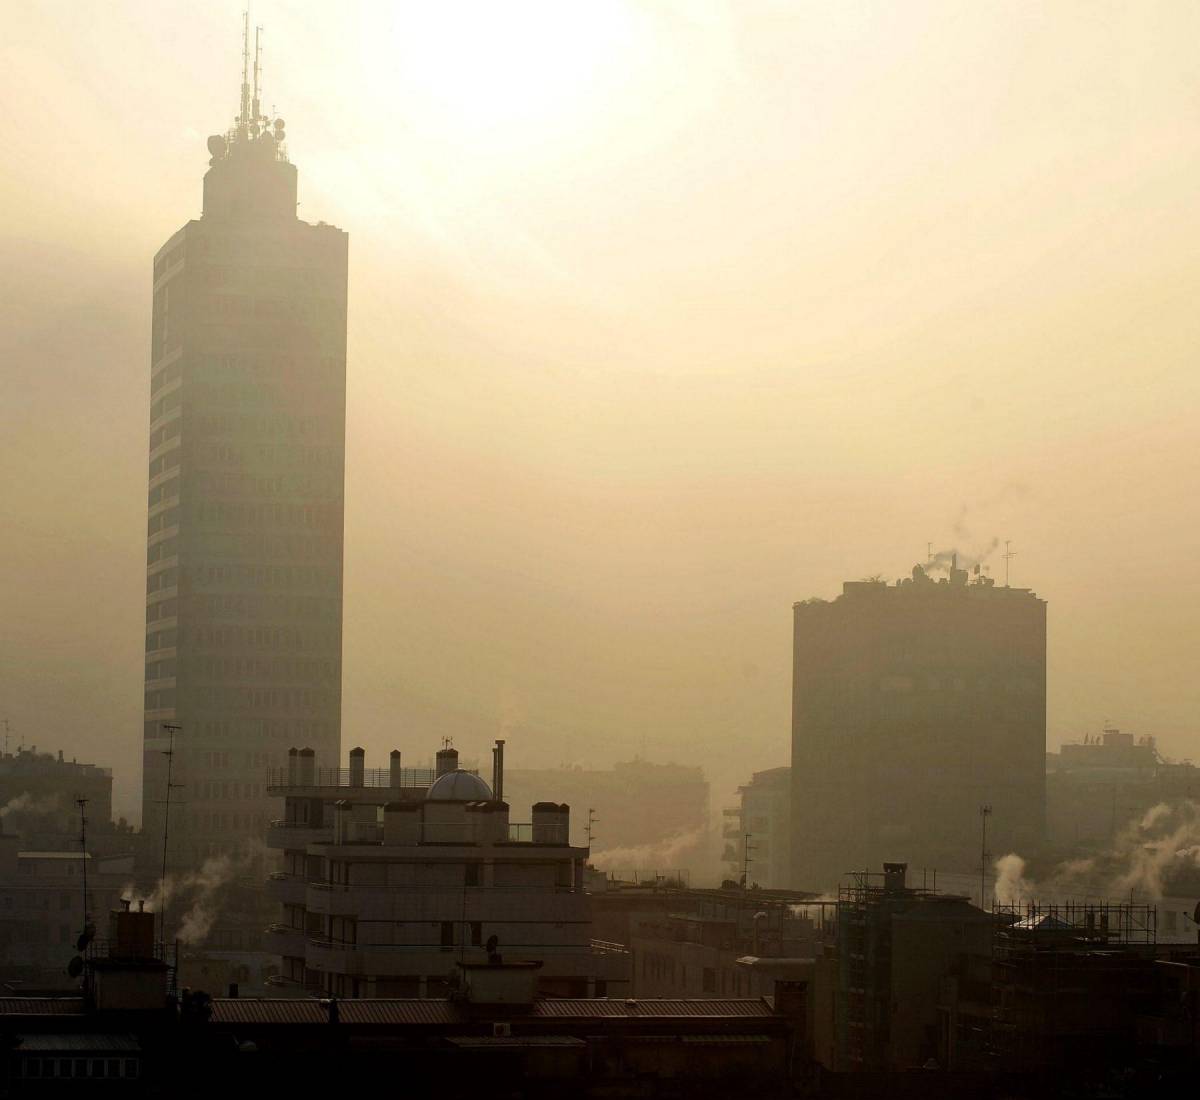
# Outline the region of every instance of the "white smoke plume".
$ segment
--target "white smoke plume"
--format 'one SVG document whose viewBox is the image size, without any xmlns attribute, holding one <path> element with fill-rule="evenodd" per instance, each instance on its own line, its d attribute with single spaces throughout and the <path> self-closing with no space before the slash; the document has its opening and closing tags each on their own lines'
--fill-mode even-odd
<svg viewBox="0 0 1200 1100">
<path fill-rule="evenodd" d="M 182 944 L 191 945 L 204 941 L 220 913 L 224 891 L 238 876 L 252 870 L 262 845 L 248 845 L 235 856 L 223 854 L 207 858 L 199 869 L 179 875 L 168 874 L 165 880 L 160 880 L 145 905 L 148 910 L 159 912 L 165 900 L 169 913 L 180 905 L 186 906 L 183 916 L 178 921 L 176 937 Z"/>
<path fill-rule="evenodd" d="M 702 826 L 690 831 L 670 836 L 660 841 L 643 845 L 611 848 L 592 854 L 590 861 L 595 869 L 607 871 L 643 869 L 673 870 L 685 868 L 690 861 L 695 862 L 704 859 L 704 848 L 707 830 Z"/>
<path fill-rule="evenodd" d="M 1053 901 L 1082 896 L 1105 896 L 1121 899 L 1131 896 L 1153 903 L 1163 897 L 1172 872 L 1200 866 L 1200 805 L 1189 799 L 1172 803 L 1160 803 L 1126 825 L 1117 835 L 1109 851 L 1093 858 L 1072 860 L 1059 864 L 1040 884 L 1024 878 L 1025 863 L 1018 854 L 1010 853 L 995 862 L 996 877 L 995 892 L 999 901 L 1010 903 L 1021 899 Z"/>
<path fill-rule="evenodd" d="M 995 861 L 996 880 L 994 890 L 994 897 L 1003 904 L 1014 904 L 1024 899 L 1034 897 L 1035 885 L 1024 877 L 1026 866 L 1025 860 L 1014 853 L 1010 853 Z"/>
<path fill-rule="evenodd" d="M 62 795 L 57 793 L 37 796 L 28 791 L 17 796 L 0 808 L 0 820 L 14 813 L 45 816 L 60 811 L 64 806 L 64 800 Z"/>
</svg>

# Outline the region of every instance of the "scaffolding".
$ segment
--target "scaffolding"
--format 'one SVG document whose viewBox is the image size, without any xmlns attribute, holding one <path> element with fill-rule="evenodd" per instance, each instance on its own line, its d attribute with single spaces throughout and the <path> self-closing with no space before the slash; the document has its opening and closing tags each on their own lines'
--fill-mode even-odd
<svg viewBox="0 0 1200 1100">
<path fill-rule="evenodd" d="M 992 1054 L 1010 1068 L 1035 1072 L 1077 1058 L 1080 1064 L 1100 1064 L 1122 1038 L 1133 1034 L 1132 1018 L 1142 1003 L 1153 996 L 1157 909 L 1143 903 L 1082 902 L 994 904 L 993 977 L 996 1002 L 991 1042 Z"/>
</svg>

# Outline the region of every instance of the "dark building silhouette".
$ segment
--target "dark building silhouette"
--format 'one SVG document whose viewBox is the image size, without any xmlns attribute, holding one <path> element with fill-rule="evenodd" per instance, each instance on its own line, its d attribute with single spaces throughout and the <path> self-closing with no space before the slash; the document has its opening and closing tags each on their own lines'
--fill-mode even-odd
<svg viewBox="0 0 1200 1100">
<path fill-rule="evenodd" d="M 792 817 L 793 887 L 810 889 L 830 887 L 850 868 L 903 857 L 916 869 L 978 870 L 981 862 L 981 807 L 988 806 L 988 847 L 997 855 L 1015 850 L 1027 855 L 1043 840 L 1045 810 L 1046 605 L 1030 591 L 994 585 L 989 578 L 952 567 L 948 577 L 935 581 L 918 566 L 909 577 L 892 585 L 873 580 L 845 583 L 842 595 L 833 601 L 807 600 L 794 606 Z"/>
<path fill-rule="evenodd" d="M 209 138 L 210 166 L 204 178 L 202 215 L 171 236 L 154 258 L 149 445 L 143 823 L 149 837 L 161 838 L 169 725 L 182 727 L 175 739 L 169 868 L 180 871 L 262 836 L 271 808 L 264 781 L 268 765 L 283 765 L 290 745 L 312 746 L 323 759 L 337 759 L 340 737 L 347 266 L 347 234 L 335 227 L 297 220 L 297 172 L 286 156 L 284 123 L 260 112 L 257 70 L 247 48 L 240 111 L 231 131 Z"/>
</svg>

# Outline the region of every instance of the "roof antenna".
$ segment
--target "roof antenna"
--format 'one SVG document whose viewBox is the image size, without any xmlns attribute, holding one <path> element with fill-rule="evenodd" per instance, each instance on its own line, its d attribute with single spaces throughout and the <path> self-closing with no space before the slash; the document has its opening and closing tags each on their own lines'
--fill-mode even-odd
<svg viewBox="0 0 1200 1100">
<path fill-rule="evenodd" d="M 250 120 L 251 104 L 251 98 L 249 62 L 249 6 L 243 11 L 243 63 L 240 104 L 240 111 L 238 119 L 238 127 L 239 135 L 243 137 L 247 136 L 247 131 Z"/>
<path fill-rule="evenodd" d="M 261 54 L 262 50 L 260 42 L 263 27 L 255 26 L 255 55 L 253 77 L 253 97 L 252 108 L 253 116 L 256 122 L 261 116 L 260 96 L 261 84 Z"/>
<path fill-rule="evenodd" d="M 1011 559 L 1017 555 L 1017 552 L 1011 550 L 1011 540 L 1004 540 L 1005 552 L 1002 556 L 1005 563 L 1005 587 L 1009 587 Z"/>
</svg>

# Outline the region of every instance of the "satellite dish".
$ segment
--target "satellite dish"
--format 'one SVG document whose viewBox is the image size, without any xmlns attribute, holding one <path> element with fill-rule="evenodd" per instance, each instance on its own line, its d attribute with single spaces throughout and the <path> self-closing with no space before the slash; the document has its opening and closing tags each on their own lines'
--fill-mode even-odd
<svg viewBox="0 0 1200 1100">
<path fill-rule="evenodd" d="M 82 973 L 84 966 L 84 962 L 81 956 L 77 955 L 70 960 L 67 969 L 68 975 L 73 978 L 77 977 Z"/>
<path fill-rule="evenodd" d="M 226 148 L 226 140 L 220 135 L 211 135 L 207 140 L 207 146 L 210 156 L 217 157 L 224 155 Z"/>
<path fill-rule="evenodd" d="M 274 128 L 277 130 L 283 130 L 285 127 L 285 121 L 281 118 L 276 118 L 274 122 Z"/>
</svg>

